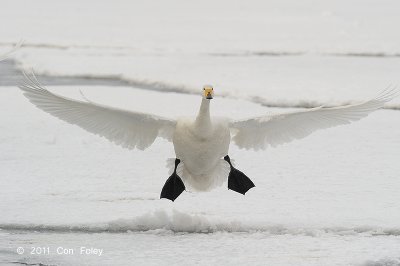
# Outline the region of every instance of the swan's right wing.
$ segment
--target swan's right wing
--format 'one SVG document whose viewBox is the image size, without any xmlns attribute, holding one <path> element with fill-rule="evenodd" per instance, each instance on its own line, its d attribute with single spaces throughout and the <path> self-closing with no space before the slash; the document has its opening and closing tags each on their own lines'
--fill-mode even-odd
<svg viewBox="0 0 400 266">
<path fill-rule="evenodd" d="M 91 102 L 78 101 L 54 94 L 41 86 L 34 76 L 30 77 L 24 73 L 25 77 L 25 83 L 19 87 L 23 91 L 28 100 L 42 110 L 60 119 L 69 123 L 74 124 L 92 133 L 106 138 L 110 141 L 125 148 L 133 149 L 136 148 L 143 150 L 150 146 L 158 136 L 166 139 L 172 142 L 172 136 L 175 129 L 176 121 L 148 114 L 119 109 L 98 104 Z"/>
</svg>

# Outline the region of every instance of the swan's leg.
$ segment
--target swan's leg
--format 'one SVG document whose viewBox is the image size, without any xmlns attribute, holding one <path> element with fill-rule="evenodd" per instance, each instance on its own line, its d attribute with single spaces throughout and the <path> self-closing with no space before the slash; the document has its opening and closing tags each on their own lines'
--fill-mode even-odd
<svg viewBox="0 0 400 266">
<path fill-rule="evenodd" d="M 247 191 L 253 187 L 255 187 L 254 183 L 242 172 L 232 166 L 232 164 L 228 155 L 224 156 L 224 160 L 228 162 L 230 166 L 230 172 L 228 178 L 228 188 L 244 195 Z"/>
<path fill-rule="evenodd" d="M 175 162 L 175 166 L 173 174 L 168 178 L 161 192 L 160 199 L 162 198 L 166 198 L 172 201 L 173 201 L 185 190 L 185 186 L 183 182 L 176 172 L 178 164 L 179 166 L 180 160 L 176 158 Z"/>
</svg>

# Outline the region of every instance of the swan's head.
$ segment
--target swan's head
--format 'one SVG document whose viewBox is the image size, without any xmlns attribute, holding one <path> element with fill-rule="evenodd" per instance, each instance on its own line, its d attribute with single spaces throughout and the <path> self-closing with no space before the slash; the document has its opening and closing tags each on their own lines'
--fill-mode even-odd
<svg viewBox="0 0 400 266">
<path fill-rule="evenodd" d="M 203 88 L 203 97 L 206 99 L 213 99 L 213 93 L 214 95 L 213 88 L 211 85 L 205 85 Z"/>
</svg>

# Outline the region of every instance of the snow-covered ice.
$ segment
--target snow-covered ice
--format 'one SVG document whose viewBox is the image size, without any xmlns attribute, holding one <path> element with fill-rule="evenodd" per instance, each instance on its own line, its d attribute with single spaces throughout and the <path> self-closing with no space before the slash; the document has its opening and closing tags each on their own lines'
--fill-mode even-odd
<svg viewBox="0 0 400 266">
<path fill-rule="evenodd" d="M 400 213 L 397 204 L 400 200 L 397 161 L 400 144 L 397 140 L 400 133 L 398 111 L 390 110 L 378 111 L 359 123 L 316 133 L 306 139 L 263 152 L 253 152 L 231 149 L 231 155 L 240 167 L 253 179 L 257 186 L 244 197 L 223 187 L 207 193 L 183 193 L 175 203 L 158 199 L 160 190 L 168 175 L 164 160 L 173 156 L 172 145 L 161 139 L 144 152 L 124 150 L 80 129 L 57 120 L 33 107 L 16 87 L 3 87 L 0 93 L 2 118 L 1 153 L 2 186 L 1 205 L 2 250 L 8 254 L 5 260 L 50 264 L 73 265 L 78 261 L 108 265 L 112 260 L 119 266 L 131 261 L 143 264 L 172 263 L 181 264 L 185 260 L 203 265 L 233 259 L 238 264 L 248 259 L 254 264 L 298 264 L 309 265 L 359 263 L 369 260 L 390 258 L 396 259 L 400 242 Z M 85 95 L 95 101 L 132 109 L 164 114 L 173 117 L 185 110 L 196 113 L 200 96 L 172 93 L 161 93 L 122 87 L 86 87 Z M 84 256 L 36 255 L 18 256 L 14 254 L 16 247 L 49 246 L 54 250 L 60 245 L 75 249 L 84 244 L 105 249 L 103 257 Z M 229 116 L 237 117 L 273 111 L 288 111 L 263 107 L 246 101 L 216 98 L 212 109 L 217 115 L 227 112 Z M 55 91 L 71 97 L 80 97 L 77 87 L 50 87 Z M 178 103 L 168 110 L 163 107 L 172 100 Z M 129 104 L 138 97 L 142 99 L 134 106 Z M 171 254 L 180 254 L 178 260 Z M 248 255 L 235 255 L 238 251 Z M 201 260 L 206 253 L 211 256 Z"/>
<path fill-rule="evenodd" d="M 166 159 L 174 156 L 172 144 L 160 139 L 144 152 L 126 150 L 48 115 L 32 106 L 6 75 L 14 72 L 9 61 L 1 63 L 0 79 L 7 79 L 0 91 L 0 265 L 59 265 L 374 265 L 400 265 L 400 164 L 400 97 L 360 122 L 315 133 L 305 139 L 261 152 L 245 151 L 232 146 L 230 152 L 239 169 L 245 172 L 257 185 L 244 196 L 228 190 L 225 186 L 206 193 L 184 193 L 173 203 L 158 197 L 168 174 Z M 0 54 L 10 50 L 13 44 L 24 38 L 25 46 L 14 55 L 18 69 L 33 67 L 37 75 L 71 77 L 72 84 L 52 82 L 49 88 L 60 94 L 81 99 L 79 88 L 93 101 L 114 106 L 171 117 L 195 114 L 200 103 L 199 91 L 204 84 L 214 84 L 216 97 L 211 106 L 213 114 L 241 118 L 273 112 L 287 112 L 295 108 L 352 103 L 373 97 L 390 84 L 399 84 L 400 54 L 400 36 L 395 30 L 400 21 L 398 0 L 343 1 L 203 1 L 196 3 L 176 0 L 161 2 L 119 0 L 108 3 L 100 1 L 40 1 L 5 0 L 0 12 Z M 102 255 L 79 255 L 80 247 L 104 249 Z M 51 254 L 33 255 L 29 247 L 49 247 Z M 73 255 L 56 255 L 58 246 L 75 250 Z M 96 86 L 80 85 L 80 81 L 102 78 Z M 23 255 L 17 255 L 17 247 L 26 248 Z M 99 86 L 103 80 L 109 83 Z"/>
</svg>

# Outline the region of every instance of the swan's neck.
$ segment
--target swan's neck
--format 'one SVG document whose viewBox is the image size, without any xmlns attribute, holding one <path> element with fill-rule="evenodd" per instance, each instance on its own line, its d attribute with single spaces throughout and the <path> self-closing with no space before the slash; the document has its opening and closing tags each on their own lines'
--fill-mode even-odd
<svg viewBox="0 0 400 266">
<path fill-rule="evenodd" d="M 201 104 L 200 109 L 195 121 L 195 127 L 199 134 L 204 136 L 208 134 L 211 130 L 211 126 L 210 109 L 210 100 L 208 99 L 203 98 Z"/>
</svg>

